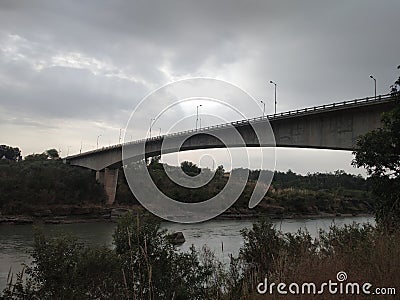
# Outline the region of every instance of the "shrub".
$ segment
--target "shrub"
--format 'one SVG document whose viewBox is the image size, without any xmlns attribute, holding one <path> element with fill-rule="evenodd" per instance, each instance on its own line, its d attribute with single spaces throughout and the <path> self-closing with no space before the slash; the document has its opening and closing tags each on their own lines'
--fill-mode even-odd
<svg viewBox="0 0 400 300">
<path fill-rule="evenodd" d="M 40 232 L 35 234 L 34 248 L 32 252 L 33 262 L 24 272 L 19 273 L 15 282 L 10 279 L 8 286 L 3 292 L 3 296 L 7 299 L 175 299 L 220 299 L 224 278 L 222 264 L 217 262 L 210 250 L 197 251 L 193 246 L 188 253 L 179 253 L 169 241 L 166 230 L 161 230 L 159 221 L 152 217 L 146 216 L 142 218 L 126 215 L 119 222 L 114 234 L 115 250 L 104 247 L 86 246 L 73 237 L 65 235 L 54 239 L 47 238 Z M 26 281 L 22 280 L 25 272 Z"/>
</svg>

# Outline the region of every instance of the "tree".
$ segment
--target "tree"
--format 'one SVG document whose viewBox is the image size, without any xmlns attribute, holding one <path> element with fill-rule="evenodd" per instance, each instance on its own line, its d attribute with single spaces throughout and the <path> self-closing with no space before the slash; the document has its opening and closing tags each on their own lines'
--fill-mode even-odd
<svg viewBox="0 0 400 300">
<path fill-rule="evenodd" d="M 201 170 L 197 165 L 191 162 L 187 161 L 183 161 L 181 164 L 181 168 L 184 172 L 185 173 L 190 176 L 195 176 L 199 174 L 200 174 Z"/>
<path fill-rule="evenodd" d="M 393 96 L 397 97 L 396 107 L 390 112 L 383 114 L 382 121 L 382 128 L 377 129 L 370 132 L 361 137 L 357 142 L 356 149 L 353 153 L 355 157 L 352 164 L 358 167 L 364 167 L 370 176 L 373 184 L 373 192 L 376 197 L 376 222 L 386 230 L 391 230 L 396 228 L 400 228 L 400 96 L 397 90 L 400 82 L 400 77 L 391 87 Z"/>
<path fill-rule="evenodd" d="M 59 159 L 60 157 L 58 151 L 56 149 L 52 148 L 53 149 L 49 149 L 44 152 L 47 154 L 48 158 L 53 159 Z"/>
<path fill-rule="evenodd" d="M 224 176 L 225 170 L 223 166 L 224 165 L 219 165 L 221 166 L 218 166 L 215 172 L 215 176 L 219 178 L 222 178 Z"/>
<path fill-rule="evenodd" d="M 48 160 L 49 159 L 53 160 L 60 159 L 60 157 L 58 152 L 56 149 L 52 148 L 53 149 L 49 149 L 44 152 L 40 154 L 31 154 L 25 157 L 25 160 L 32 161 Z"/>
<path fill-rule="evenodd" d="M 395 81 L 393 85 L 390 86 L 391 92 L 392 95 L 396 95 L 398 96 L 400 92 L 400 75 L 396 81 Z M 400 65 L 396 68 L 400 69 Z"/>
<path fill-rule="evenodd" d="M 38 154 L 33 154 L 35 153 L 25 156 L 25 160 L 28 161 L 40 161 L 47 160 L 48 158 L 47 154 L 46 153 Z"/>
<path fill-rule="evenodd" d="M 0 159 L 5 159 L 13 161 L 18 161 L 22 159 L 21 152 L 21 150 L 17 147 L 13 147 L 5 145 L 0 145 Z"/>
<path fill-rule="evenodd" d="M 161 155 L 156 156 L 152 157 L 151 158 L 150 162 L 148 166 L 149 166 L 149 169 L 154 170 L 161 170 L 163 169 L 163 165 L 164 164 L 160 163 Z"/>
</svg>

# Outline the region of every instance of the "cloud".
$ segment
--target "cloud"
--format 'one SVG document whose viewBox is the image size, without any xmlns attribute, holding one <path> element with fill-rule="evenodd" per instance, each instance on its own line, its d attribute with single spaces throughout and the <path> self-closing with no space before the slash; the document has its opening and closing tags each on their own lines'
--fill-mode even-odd
<svg viewBox="0 0 400 300">
<path fill-rule="evenodd" d="M 0 121 L 0 125 L 18 131 L 33 127 L 40 128 L 40 134 L 49 140 L 66 132 L 60 124 L 81 124 L 77 128 L 81 137 L 65 142 L 79 150 L 81 139 L 92 141 L 98 130 L 113 137 L 125 123 L 136 104 L 151 91 L 174 80 L 196 76 L 213 77 L 229 81 L 243 88 L 256 98 L 265 101 L 267 113 L 273 112 L 273 87 L 268 83 L 271 79 L 278 83 L 278 111 L 282 111 L 373 95 L 373 84 L 368 75 L 373 74 L 378 80 L 378 93 L 387 93 L 396 76 L 400 43 L 397 37 L 400 24 L 397 14 L 400 4 L 397 0 L 379 1 L 337 1 L 323 2 L 314 0 L 298 1 L 138 1 L 69 1 L 58 3 L 49 0 L 29 1 L 4 0 L 0 5 L 0 111 L 4 117 Z M 162 101 L 156 105 L 145 107 L 141 121 L 141 129 L 137 129 L 136 137 L 145 137 L 148 120 L 162 109 Z M 2 139 L 26 147 L 25 152 L 41 147 L 39 143 L 26 144 L 7 133 Z M 59 129 L 58 133 L 46 129 L 49 124 Z M 176 118 L 181 118 L 187 111 L 179 109 Z"/>
</svg>

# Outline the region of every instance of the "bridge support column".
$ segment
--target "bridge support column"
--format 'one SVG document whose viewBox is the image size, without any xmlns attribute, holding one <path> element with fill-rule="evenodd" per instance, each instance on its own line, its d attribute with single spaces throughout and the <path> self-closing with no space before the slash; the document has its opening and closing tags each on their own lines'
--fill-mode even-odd
<svg viewBox="0 0 400 300">
<path fill-rule="evenodd" d="M 115 200 L 117 184 L 118 176 L 118 169 L 113 169 L 105 168 L 105 170 L 99 171 L 96 172 L 96 180 L 97 180 L 102 184 L 103 184 L 105 192 L 107 197 L 106 202 L 107 204 L 111 205 L 113 204 Z"/>
<path fill-rule="evenodd" d="M 104 184 L 104 170 L 100 171 L 96 171 L 96 179 L 99 183 Z"/>
</svg>

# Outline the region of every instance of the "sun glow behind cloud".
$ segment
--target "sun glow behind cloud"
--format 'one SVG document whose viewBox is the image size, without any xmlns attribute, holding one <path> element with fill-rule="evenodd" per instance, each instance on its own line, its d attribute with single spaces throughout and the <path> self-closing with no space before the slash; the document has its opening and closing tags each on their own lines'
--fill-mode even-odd
<svg viewBox="0 0 400 300">
<path fill-rule="evenodd" d="M 369 76 L 372 72 L 378 80 L 378 93 L 386 93 L 397 74 L 399 40 L 394 38 L 400 25 L 396 14 L 400 7 L 397 0 L 389 0 L 384 4 L 370 0 L 364 1 L 362 6 L 340 1 L 325 3 L 318 1 L 260 1 L 244 5 L 227 1 L 187 1 L 184 7 L 179 3 L 124 1 L 116 5 L 98 1 L 95 6 L 75 0 L 56 5 L 52 1 L 42 0 L 39 5 L 29 1 L 5 1 L 0 4 L 0 123 L 3 143 L 19 146 L 25 154 L 42 151 L 53 143 L 78 154 L 82 140 L 86 151 L 95 146 L 98 134 L 101 146 L 118 142 L 120 129 L 124 127 L 131 112 L 144 97 L 155 89 L 176 80 L 198 76 L 210 77 L 229 81 L 250 92 L 258 103 L 254 110 L 239 99 L 232 99 L 232 103 L 248 118 L 262 115 L 260 100 L 266 101 L 266 114 L 273 112 L 273 87 L 267 83 L 271 80 L 278 82 L 278 112 L 372 95 L 373 87 Z M 330 162 L 341 162 L 339 168 L 358 173 L 350 167 L 351 153 L 296 150 L 282 151 L 280 163 L 285 168 L 291 162 L 292 169 L 305 172 L 314 168 L 324 170 L 332 167 Z M 203 127 L 214 124 L 206 114 L 221 114 L 227 120 L 241 119 L 208 101 L 199 111 Z M 146 137 L 150 118 L 155 116 L 159 107 L 148 106 L 129 140 Z M 185 129 L 194 129 L 198 102 L 183 105 L 174 111 L 189 117 Z M 164 124 L 156 124 L 165 133 L 173 122 L 166 116 Z M 35 140 L 26 136 L 27 131 Z"/>
</svg>

